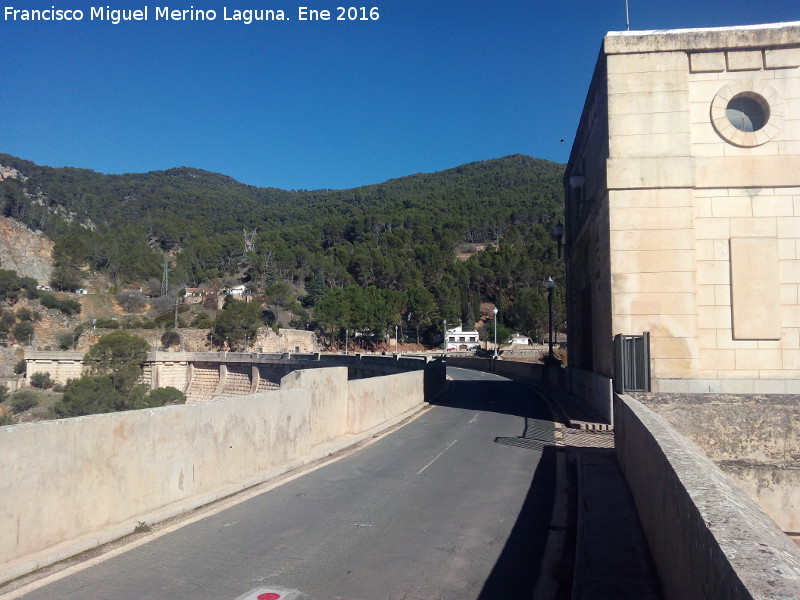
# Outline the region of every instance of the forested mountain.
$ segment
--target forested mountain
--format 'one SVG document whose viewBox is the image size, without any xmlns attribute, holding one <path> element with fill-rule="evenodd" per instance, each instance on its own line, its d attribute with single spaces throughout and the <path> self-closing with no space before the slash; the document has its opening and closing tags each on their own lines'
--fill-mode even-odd
<svg viewBox="0 0 800 600">
<path fill-rule="evenodd" d="M 469 164 L 436 173 L 412 175 L 369 186 L 345 190 L 289 191 L 245 185 L 223 175 L 185 167 L 141 174 L 106 175 L 83 169 L 47 167 L 0 153 L 0 167 L 5 167 L 5 177 L 0 176 L 0 212 L 42 231 L 55 240 L 56 284 L 64 288 L 80 277 L 80 267 L 87 264 L 122 284 L 160 276 L 164 253 L 169 255 L 172 279 L 187 287 L 227 276 L 237 277 L 261 292 L 278 282 L 286 282 L 298 293 L 306 292 L 305 305 L 312 308 L 326 291 L 356 285 L 407 294 L 412 288 L 430 293 L 435 304 L 431 318 L 475 320 L 478 301 L 496 302 L 504 308 L 507 322 L 522 329 L 523 313 L 534 311 L 541 317 L 542 282 L 549 274 L 557 279 L 562 271 L 549 232 L 562 215 L 562 165 L 521 155 Z M 455 261 L 456 247 L 471 244 L 490 244 L 467 261 Z"/>
</svg>

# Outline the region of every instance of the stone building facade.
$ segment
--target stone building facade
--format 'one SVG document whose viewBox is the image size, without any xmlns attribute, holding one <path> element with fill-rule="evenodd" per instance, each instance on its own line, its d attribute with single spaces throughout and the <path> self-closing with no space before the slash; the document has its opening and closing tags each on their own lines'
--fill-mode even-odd
<svg viewBox="0 0 800 600">
<path fill-rule="evenodd" d="M 654 392 L 800 393 L 800 78 L 800 22 L 737 28 L 611 33 L 605 36 L 565 175 L 568 319 L 570 324 L 570 365 L 573 370 L 613 379 L 615 373 L 614 335 L 649 333 L 650 379 Z"/>
</svg>

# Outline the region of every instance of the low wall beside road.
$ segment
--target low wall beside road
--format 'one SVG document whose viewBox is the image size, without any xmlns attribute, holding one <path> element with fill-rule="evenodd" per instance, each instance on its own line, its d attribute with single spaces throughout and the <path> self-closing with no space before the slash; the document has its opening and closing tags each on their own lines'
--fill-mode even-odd
<svg viewBox="0 0 800 600">
<path fill-rule="evenodd" d="M 494 373 L 504 376 L 542 384 L 559 389 L 565 389 L 564 369 L 560 366 L 550 366 L 540 363 L 525 362 L 499 359 L 447 356 L 446 361 L 448 365 Z"/>
<path fill-rule="evenodd" d="M 783 530 L 800 541 L 800 431 L 800 396 L 787 394 L 758 395 L 754 394 L 688 394 L 666 393 L 631 393 L 635 398 L 662 417 L 697 446 L 756 501 Z"/>
<path fill-rule="evenodd" d="M 364 439 L 422 408 L 426 393 L 436 393 L 444 384 L 444 367 L 440 360 L 421 369 L 368 379 L 348 380 L 348 367 L 296 370 L 285 377 L 280 390 L 174 406 L 0 427 L 0 556 L 0 583 L 132 532 L 138 522 L 155 522 L 187 511 L 253 485 Z"/>
<path fill-rule="evenodd" d="M 615 395 L 615 444 L 617 456 L 635 501 L 637 509 L 662 585 L 665 600 L 690 600 L 787 599 L 800 597 L 800 551 L 758 505 L 693 444 L 674 429 L 661 417 L 630 396 Z"/>
</svg>

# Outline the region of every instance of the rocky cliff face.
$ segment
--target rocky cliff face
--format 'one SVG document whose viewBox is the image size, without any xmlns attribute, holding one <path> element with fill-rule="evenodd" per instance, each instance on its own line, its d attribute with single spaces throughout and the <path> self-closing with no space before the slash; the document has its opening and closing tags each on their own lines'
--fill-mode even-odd
<svg viewBox="0 0 800 600">
<path fill-rule="evenodd" d="M 0 268 L 14 270 L 21 276 L 32 277 L 42 284 L 49 283 L 52 273 L 52 257 L 53 241 L 42 234 L 31 230 L 17 221 L 9 218 L 0 217 Z"/>
<path fill-rule="evenodd" d="M 0 181 L 7 179 L 17 179 L 24 182 L 28 179 L 23 175 L 16 169 L 8 166 L 0 165 Z"/>
</svg>

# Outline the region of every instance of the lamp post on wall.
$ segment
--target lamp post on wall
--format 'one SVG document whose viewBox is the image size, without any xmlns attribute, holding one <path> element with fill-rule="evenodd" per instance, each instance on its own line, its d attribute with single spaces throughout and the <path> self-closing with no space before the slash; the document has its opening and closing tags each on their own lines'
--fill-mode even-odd
<svg viewBox="0 0 800 600">
<path fill-rule="evenodd" d="M 552 238 L 557 242 L 558 248 L 558 257 L 560 260 L 561 256 L 562 242 L 565 231 L 564 225 L 559 220 L 552 230 Z"/>
<path fill-rule="evenodd" d="M 552 365 L 555 361 L 553 346 L 553 290 L 555 283 L 551 277 L 547 278 L 546 285 L 548 292 L 548 301 L 549 323 L 549 349 L 548 360 Z"/>
<path fill-rule="evenodd" d="M 493 308 L 494 322 L 494 349 L 493 358 L 496 359 L 498 358 L 497 345 L 497 315 L 499 311 L 496 306 Z"/>
<path fill-rule="evenodd" d="M 346 338 L 345 351 L 345 355 L 348 355 L 349 353 L 349 331 L 350 330 L 346 329 Z"/>
<path fill-rule="evenodd" d="M 395 354 L 398 354 L 398 325 L 395 325 Z"/>
</svg>

